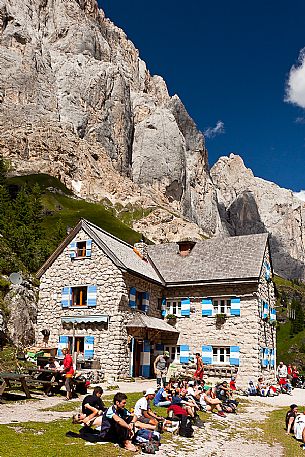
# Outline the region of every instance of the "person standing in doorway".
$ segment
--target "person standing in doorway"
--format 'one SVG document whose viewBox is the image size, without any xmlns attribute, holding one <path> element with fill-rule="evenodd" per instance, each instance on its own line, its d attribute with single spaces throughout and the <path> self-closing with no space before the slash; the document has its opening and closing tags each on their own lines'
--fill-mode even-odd
<svg viewBox="0 0 305 457">
<path fill-rule="evenodd" d="M 163 387 L 166 387 L 167 382 L 166 381 L 166 377 L 169 365 L 170 359 L 170 355 L 168 351 L 164 351 L 164 353 L 160 355 L 155 359 L 154 364 L 154 371 L 156 376 L 157 386 L 161 388 L 161 382 L 163 383 Z"/>
<path fill-rule="evenodd" d="M 63 372 L 65 376 L 66 400 L 71 400 L 72 398 L 72 378 L 74 373 L 73 362 L 72 358 L 67 348 L 61 349 L 64 356 L 63 364 L 64 368 Z"/>
</svg>

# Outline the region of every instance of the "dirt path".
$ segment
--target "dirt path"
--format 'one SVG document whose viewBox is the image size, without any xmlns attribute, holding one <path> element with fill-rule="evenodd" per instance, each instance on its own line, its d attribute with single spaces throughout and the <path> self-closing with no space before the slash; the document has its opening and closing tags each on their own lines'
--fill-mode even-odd
<svg viewBox="0 0 305 457">
<path fill-rule="evenodd" d="M 225 418 L 221 418 L 213 414 L 208 414 L 204 428 L 195 428 L 195 439 L 186 439 L 174 435 L 171 443 L 164 443 L 159 451 L 156 455 L 160 457 L 183 457 L 186 455 L 189 457 L 219 457 L 236 457 L 240 456 L 245 457 L 271 457 L 275 456 L 279 457 L 283 455 L 283 448 L 279 445 L 270 445 L 261 441 L 259 429 L 253 430 L 251 424 L 264 421 L 266 419 L 268 412 L 272 411 L 275 407 L 260 403 L 262 402 L 251 401 L 246 404 L 240 414 L 234 415 L 229 415 Z"/>
</svg>

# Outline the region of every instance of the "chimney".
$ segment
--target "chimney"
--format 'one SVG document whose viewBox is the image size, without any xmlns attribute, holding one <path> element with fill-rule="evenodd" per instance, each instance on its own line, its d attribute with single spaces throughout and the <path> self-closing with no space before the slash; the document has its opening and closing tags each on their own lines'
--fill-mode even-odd
<svg viewBox="0 0 305 457">
<path fill-rule="evenodd" d="M 195 241 L 187 240 L 183 240 L 178 242 L 177 243 L 179 247 L 179 252 L 180 256 L 185 257 L 189 255 L 196 243 Z"/>
<path fill-rule="evenodd" d="M 142 240 L 139 242 L 134 244 L 134 248 L 133 249 L 134 251 L 142 260 L 147 261 L 147 244 Z"/>
</svg>

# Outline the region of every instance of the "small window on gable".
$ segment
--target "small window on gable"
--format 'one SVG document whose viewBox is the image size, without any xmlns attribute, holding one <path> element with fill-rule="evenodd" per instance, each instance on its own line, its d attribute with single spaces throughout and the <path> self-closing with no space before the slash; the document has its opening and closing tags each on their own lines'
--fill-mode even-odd
<svg viewBox="0 0 305 457">
<path fill-rule="evenodd" d="M 88 287 L 87 286 L 83 286 L 81 287 L 73 287 L 71 288 L 72 294 L 72 306 L 87 306 L 87 292 Z"/>
<path fill-rule="evenodd" d="M 85 257 L 86 255 L 86 241 L 79 241 L 81 242 L 76 242 L 76 256 L 79 257 Z"/>
</svg>

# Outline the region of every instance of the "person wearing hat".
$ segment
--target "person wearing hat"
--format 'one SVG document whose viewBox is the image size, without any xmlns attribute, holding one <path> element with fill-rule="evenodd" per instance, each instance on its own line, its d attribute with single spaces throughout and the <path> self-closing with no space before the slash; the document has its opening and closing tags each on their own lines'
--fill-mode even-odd
<svg viewBox="0 0 305 457">
<path fill-rule="evenodd" d="M 157 386 L 162 386 L 161 382 L 163 383 L 163 387 L 166 387 L 167 382 L 166 381 L 166 376 L 167 374 L 170 361 L 170 355 L 168 351 L 164 351 L 164 353 L 156 357 L 155 361 L 154 362 L 154 371 L 156 376 Z"/>
<path fill-rule="evenodd" d="M 286 414 L 285 420 L 286 428 L 286 434 L 288 435 L 292 432 L 293 434 L 294 428 L 295 419 L 296 417 L 298 412 L 298 408 L 296 404 L 292 404 L 290 405 L 290 409 Z"/>
<path fill-rule="evenodd" d="M 139 422 L 152 425 L 157 426 L 159 421 L 164 419 L 160 417 L 151 410 L 150 403 L 155 397 L 155 393 L 154 389 L 150 388 L 146 390 L 146 391 L 143 397 L 142 397 L 136 402 L 134 410 L 134 414 Z"/>
</svg>

